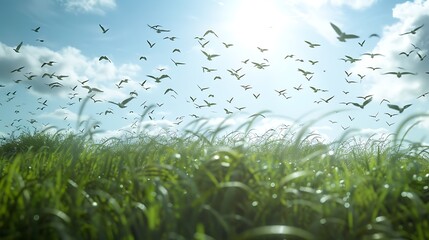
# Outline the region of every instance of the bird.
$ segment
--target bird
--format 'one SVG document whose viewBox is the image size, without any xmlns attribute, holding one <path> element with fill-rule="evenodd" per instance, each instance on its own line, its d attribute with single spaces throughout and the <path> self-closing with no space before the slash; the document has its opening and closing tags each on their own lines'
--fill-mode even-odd
<svg viewBox="0 0 429 240">
<path fill-rule="evenodd" d="M 140 56 L 139 60 L 146 60 L 147 62 L 147 57 L 143 56 Z"/>
<path fill-rule="evenodd" d="M 19 51 L 23 43 L 24 42 L 20 42 L 17 46 L 17 47 L 13 49 L 16 53 L 19 53 Z"/>
<path fill-rule="evenodd" d="M 227 48 L 234 46 L 232 45 L 234 44 L 230 44 L 223 42 L 222 42 L 226 49 Z"/>
<path fill-rule="evenodd" d="M 198 85 L 197 85 L 200 90 L 200 91 L 204 91 L 209 89 L 209 87 L 201 87 Z"/>
<path fill-rule="evenodd" d="M 374 71 L 382 68 L 378 67 L 374 67 L 370 66 L 366 68 L 370 69 Z"/>
<path fill-rule="evenodd" d="M 422 61 L 426 58 L 427 55 L 422 56 L 419 52 L 416 52 L 416 53 L 418 56 L 421 62 Z"/>
<path fill-rule="evenodd" d="M 310 74 L 311 75 L 315 73 L 312 72 L 303 70 L 303 69 L 298 68 L 298 71 L 302 72 L 303 75 L 306 76 Z"/>
<path fill-rule="evenodd" d="M 169 88 L 165 90 L 164 95 L 171 91 L 172 92 L 174 92 L 177 96 L 178 94 L 174 89 L 170 88 Z"/>
<path fill-rule="evenodd" d="M 412 50 L 408 52 L 408 53 L 403 51 L 398 54 L 401 55 L 406 55 L 408 58 L 409 56 L 413 51 L 414 53 L 414 50 Z"/>
<path fill-rule="evenodd" d="M 201 43 L 199 40 L 198 42 L 201 46 L 203 48 L 211 41 L 204 42 L 206 43 Z"/>
<path fill-rule="evenodd" d="M 212 61 L 213 58 L 216 57 L 221 56 L 217 54 L 209 54 L 206 52 L 202 50 L 201 51 L 207 58 L 207 60 Z"/>
<path fill-rule="evenodd" d="M 125 108 L 127 107 L 126 104 L 131 101 L 131 100 L 135 98 L 136 97 L 130 97 L 126 99 L 121 102 L 117 103 L 112 101 L 108 101 L 108 102 L 116 105 L 121 108 Z"/>
<path fill-rule="evenodd" d="M 318 88 L 311 86 L 309 87 L 314 91 L 312 92 L 316 93 L 320 91 L 322 92 L 326 92 L 329 90 L 326 90 Z"/>
<path fill-rule="evenodd" d="M 314 43 L 312 43 L 308 41 L 303 41 L 308 44 L 310 48 L 314 48 L 320 46 L 320 44 Z"/>
<path fill-rule="evenodd" d="M 229 109 L 224 108 L 225 113 L 228 114 L 232 114 L 234 112 L 227 110 Z"/>
<path fill-rule="evenodd" d="M 21 66 L 21 67 L 14 69 L 9 73 L 20 72 L 21 72 L 21 70 L 26 66 Z"/>
<path fill-rule="evenodd" d="M 400 107 L 397 105 L 391 104 L 387 104 L 388 107 L 394 110 L 396 110 L 400 113 L 401 113 L 406 109 L 411 106 L 413 105 L 411 104 L 407 104 L 402 107 Z"/>
<path fill-rule="evenodd" d="M 370 58 L 374 58 L 376 56 L 385 56 L 383 54 L 377 53 L 364 53 L 360 55 L 366 55 L 372 57 Z"/>
<path fill-rule="evenodd" d="M 151 43 L 148 39 L 147 42 L 150 48 L 153 48 L 156 43 L 154 42 L 155 43 Z"/>
<path fill-rule="evenodd" d="M 362 48 L 365 42 L 365 40 L 361 41 L 363 42 L 358 42 L 358 43 Z"/>
<path fill-rule="evenodd" d="M 212 30 L 208 30 L 204 33 L 203 37 L 208 36 L 206 35 L 211 34 L 217 37 L 219 36 Z"/>
<path fill-rule="evenodd" d="M 418 96 L 417 99 L 424 97 L 425 97 L 429 94 L 429 90 L 428 92 L 426 92 Z"/>
<path fill-rule="evenodd" d="M 354 102 L 350 102 L 351 104 L 358 107 L 362 109 L 364 109 L 364 107 L 372 101 L 372 97 L 371 97 L 367 99 L 361 104 Z"/>
<path fill-rule="evenodd" d="M 104 56 L 100 56 L 99 59 L 99 61 L 104 60 L 106 60 L 110 62 L 111 64 L 111 61 L 108 57 L 103 55 Z"/>
<path fill-rule="evenodd" d="M 110 30 L 108 28 L 104 28 L 100 23 L 99 26 L 101 29 L 103 34 L 104 34 L 108 31 Z"/>
<path fill-rule="evenodd" d="M 30 29 L 35 32 L 39 32 L 40 28 L 40 27 L 40 26 L 33 29 Z"/>
<path fill-rule="evenodd" d="M 165 74 L 164 74 L 160 76 L 158 77 L 157 77 L 150 75 L 145 75 L 148 77 L 154 79 L 156 83 L 160 83 L 162 79 L 166 78 L 170 78 L 171 80 L 171 77 L 169 75 Z"/>
<path fill-rule="evenodd" d="M 41 66 L 42 69 L 45 65 L 52 66 L 53 66 L 53 64 L 57 62 L 53 61 L 48 61 L 50 62 L 44 62 Z"/>
<path fill-rule="evenodd" d="M 88 93 L 95 92 L 103 92 L 103 91 L 97 88 L 93 87 L 91 87 L 86 85 L 81 87 L 84 88 L 88 90 Z"/>
<path fill-rule="evenodd" d="M 383 73 L 383 75 L 391 74 L 396 75 L 397 78 L 401 78 L 403 74 L 404 75 L 416 75 L 416 73 L 408 72 L 401 72 L 397 71 L 399 72 L 392 72 L 394 71 L 390 72 Z"/>
<path fill-rule="evenodd" d="M 346 42 L 347 39 L 350 39 L 359 38 L 359 36 L 352 34 L 346 34 L 345 32 L 341 31 L 341 29 L 334 24 L 332 23 L 330 23 L 330 24 L 337 34 L 338 35 L 337 39 L 342 42 Z"/>
<path fill-rule="evenodd" d="M 322 98 L 319 98 L 326 103 L 329 103 L 330 100 L 334 98 L 334 96 L 332 96 L 326 99 Z"/>
<path fill-rule="evenodd" d="M 268 49 L 259 47 L 256 48 L 262 53 L 266 51 L 268 51 Z"/>
<path fill-rule="evenodd" d="M 185 65 L 185 63 L 183 62 L 177 62 L 172 59 L 170 60 L 176 65 L 174 66 Z"/>
<path fill-rule="evenodd" d="M 400 34 L 400 36 L 406 35 L 409 34 L 416 34 L 417 31 L 425 25 L 423 24 L 418 27 L 410 31 L 403 33 Z"/>
</svg>

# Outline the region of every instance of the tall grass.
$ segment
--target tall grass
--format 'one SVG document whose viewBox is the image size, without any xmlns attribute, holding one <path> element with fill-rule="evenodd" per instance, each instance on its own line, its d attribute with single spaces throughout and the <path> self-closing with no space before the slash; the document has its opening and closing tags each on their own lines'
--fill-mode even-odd
<svg viewBox="0 0 429 240">
<path fill-rule="evenodd" d="M 224 122 L 214 129 L 207 128 L 205 120 L 195 121 L 184 134 L 164 134 L 153 136 L 142 131 L 132 138 L 120 139 L 113 138 L 98 142 L 91 141 L 93 133 L 78 135 L 61 132 L 54 134 L 43 132 L 23 135 L 9 140 L 0 146 L 0 239 L 30 238 L 49 239 L 294 239 L 429 239 L 429 167 L 427 151 L 428 147 L 417 143 L 405 145 L 405 135 L 400 136 L 401 128 L 393 140 L 369 138 L 346 137 L 340 141 L 330 144 L 315 143 L 306 131 L 280 133 L 274 130 L 261 135 L 252 134 L 253 118 L 236 130 L 223 134 L 226 129 Z"/>
</svg>

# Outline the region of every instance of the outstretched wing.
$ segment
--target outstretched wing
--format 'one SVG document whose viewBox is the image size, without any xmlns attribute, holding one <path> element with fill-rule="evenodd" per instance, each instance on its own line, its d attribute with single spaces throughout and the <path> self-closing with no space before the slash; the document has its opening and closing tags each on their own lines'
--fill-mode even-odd
<svg viewBox="0 0 429 240">
<path fill-rule="evenodd" d="M 343 32 L 334 24 L 332 23 L 330 23 L 332 27 L 339 36 L 341 36 Z"/>
<path fill-rule="evenodd" d="M 387 104 L 388 107 L 395 110 L 400 111 L 401 110 L 398 105 L 391 104 Z"/>
</svg>

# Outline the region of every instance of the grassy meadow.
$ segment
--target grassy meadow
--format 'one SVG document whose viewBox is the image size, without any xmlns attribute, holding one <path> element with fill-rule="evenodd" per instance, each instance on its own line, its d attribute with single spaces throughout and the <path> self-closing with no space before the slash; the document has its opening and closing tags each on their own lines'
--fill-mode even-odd
<svg viewBox="0 0 429 240">
<path fill-rule="evenodd" d="M 28 133 L 4 141 L 0 147 L 0 239 L 429 239 L 429 147 L 416 143 L 405 143 L 406 131 L 401 137 L 400 128 L 393 138 L 378 139 L 369 137 L 365 140 L 351 136 L 329 144 L 313 142 L 305 130 L 283 134 L 274 130 L 258 136 L 251 132 L 253 121 L 227 134 L 222 134 L 223 125 L 213 130 L 206 129 L 200 120 L 193 129 L 180 134 L 167 132 L 156 136 L 142 132 L 133 136 L 92 141 L 92 133 L 77 135 L 59 131 L 55 133 L 46 132 Z"/>
</svg>

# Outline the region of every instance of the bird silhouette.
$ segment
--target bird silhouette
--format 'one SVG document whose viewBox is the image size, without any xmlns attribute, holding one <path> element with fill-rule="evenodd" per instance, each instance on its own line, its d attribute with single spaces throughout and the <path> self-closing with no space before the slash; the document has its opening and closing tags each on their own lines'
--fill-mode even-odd
<svg viewBox="0 0 429 240">
<path fill-rule="evenodd" d="M 400 113 L 401 113 L 406 109 L 411 106 L 412 106 L 412 104 L 408 104 L 403 106 L 404 107 L 400 107 L 397 105 L 391 104 L 387 104 L 388 107 L 394 110 L 396 110 Z"/>
<path fill-rule="evenodd" d="M 209 54 L 206 52 L 202 50 L 201 51 L 207 58 L 207 60 L 212 61 L 213 58 L 216 57 L 221 56 L 217 54 Z"/>
<path fill-rule="evenodd" d="M 40 26 L 33 29 L 30 29 L 35 32 L 39 32 L 40 28 L 40 27 Z"/>
<path fill-rule="evenodd" d="M 400 78 L 404 75 L 416 75 L 416 73 L 408 72 L 401 72 L 397 71 L 399 72 L 392 72 L 394 71 L 390 72 L 383 73 L 383 75 L 391 74 L 392 75 L 396 75 L 397 78 Z"/>
<path fill-rule="evenodd" d="M 351 104 L 362 109 L 372 101 L 372 97 L 371 97 L 367 99 L 361 104 L 354 102 L 349 102 L 345 105 Z"/>
<path fill-rule="evenodd" d="M 100 23 L 99 26 L 101 29 L 103 34 L 104 34 L 108 31 L 110 30 L 108 28 L 104 28 Z"/>
<path fill-rule="evenodd" d="M 414 34 L 412 35 L 416 34 L 417 31 L 425 25 L 423 24 L 418 27 L 410 31 L 400 34 L 400 36 L 406 35 L 409 34 Z"/>
<path fill-rule="evenodd" d="M 136 97 L 130 97 L 126 99 L 121 102 L 117 103 L 112 101 L 108 101 L 108 102 L 116 105 L 121 108 L 125 108 L 127 107 L 126 104 L 131 101 L 131 100 L 135 98 Z"/>
<path fill-rule="evenodd" d="M 160 83 L 162 79 L 168 78 L 172 79 L 171 78 L 169 75 L 165 74 L 162 75 L 158 77 L 152 76 L 154 75 L 145 75 L 148 77 L 154 79 L 156 83 Z"/>
<path fill-rule="evenodd" d="M 99 61 L 104 60 L 109 61 L 111 64 L 111 60 L 106 56 L 100 56 L 99 59 Z"/>
<path fill-rule="evenodd" d="M 338 40 L 342 42 L 346 42 L 347 39 L 350 39 L 359 38 L 359 36 L 352 34 L 347 34 L 344 32 L 338 27 L 335 24 L 331 23 L 330 23 L 333 29 L 334 29 L 338 36 L 337 37 Z"/>
<path fill-rule="evenodd" d="M 303 41 L 308 44 L 310 48 L 314 48 L 320 46 L 320 44 L 314 43 L 312 43 L 308 41 Z"/>
<path fill-rule="evenodd" d="M 151 43 L 148 39 L 147 42 L 150 48 L 153 48 L 156 43 L 154 42 L 155 43 Z"/>
<path fill-rule="evenodd" d="M 17 46 L 17 47 L 13 49 L 16 53 L 19 53 L 19 51 L 23 43 L 24 42 L 20 42 Z"/>
</svg>

